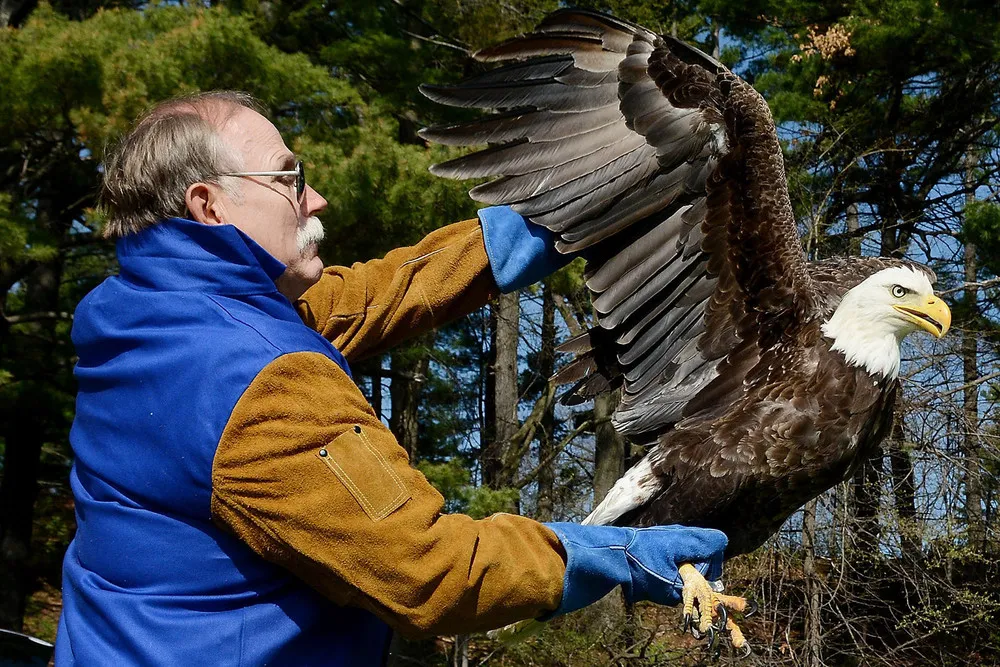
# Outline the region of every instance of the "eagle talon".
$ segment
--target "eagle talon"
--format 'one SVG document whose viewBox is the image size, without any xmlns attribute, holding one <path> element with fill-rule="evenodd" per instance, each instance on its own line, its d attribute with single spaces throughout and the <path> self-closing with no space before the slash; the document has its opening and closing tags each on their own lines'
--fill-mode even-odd
<svg viewBox="0 0 1000 667">
<path fill-rule="evenodd" d="M 684 614 L 682 625 L 682 633 L 686 633 L 694 627 L 692 614 Z"/>
<path fill-rule="evenodd" d="M 720 632 L 724 630 L 726 627 L 728 619 L 728 612 L 724 605 L 720 603 L 716 606 L 716 610 L 718 617 L 717 621 L 713 624 L 716 630 Z"/>
<path fill-rule="evenodd" d="M 752 654 L 752 650 L 749 643 L 744 643 L 740 650 L 740 652 L 737 657 L 743 659 L 747 658 Z"/>
<path fill-rule="evenodd" d="M 750 598 L 746 598 L 746 607 L 742 614 L 743 618 L 748 618 L 754 615 L 759 611 L 759 606 L 755 599 Z"/>
</svg>

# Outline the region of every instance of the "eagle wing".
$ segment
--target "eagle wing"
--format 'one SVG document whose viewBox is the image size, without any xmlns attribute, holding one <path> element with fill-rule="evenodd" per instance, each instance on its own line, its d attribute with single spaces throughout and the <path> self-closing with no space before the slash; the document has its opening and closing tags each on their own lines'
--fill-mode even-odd
<svg viewBox="0 0 1000 667">
<path fill-rule="evenodd" d="M 433 167 L 434 173 L 451 178 L 501 177 L 474 188 L 469 195 L 481 202 L 506 205 L 558 235 L 557 249 L 587 257 L 587 282 L 600 326 L 562 348 L 578 354 L 558 379 L 578 382 L 575 392 L 584 397 L 619 384 L 624 395 L 614 421 L 622 433 L 656 435 L 691 413 L 730 402 L 740 390 L 741 374 L 719 379 L 723 364 L 745 364 L 729 356 L 737 350 L 766 349 L 776 340 L 792 337 L 815 316 L 816 304 L 788 198 L 781 151 L 767 104 L 753 89 L 717 61 L 682 42 L 608 16 L 565 9 L 549 16 L 533 33 L 476 53 L 478 60 L 508 64 L 454 86 L 423 86 L 422 93 L 443 104 L 494 110 L 496 114 L 466 124 L 423 130 L 424 138 L 449 145 L 489 145 L 483 150 Z"/>
</svg>

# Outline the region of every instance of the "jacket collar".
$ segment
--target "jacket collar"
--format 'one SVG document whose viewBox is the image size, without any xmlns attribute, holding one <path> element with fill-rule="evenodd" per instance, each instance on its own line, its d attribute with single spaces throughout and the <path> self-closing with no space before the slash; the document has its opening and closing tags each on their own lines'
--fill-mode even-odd
<svg viewBox="0 0 1000 667">
<path fill-rule="evenodd" d="M 275 281 L 285 270 L 285 265 L 267 252 L 248 236 L 232 225 L 207 225 L 181 218 L 169 218 L 140 232 L 118 239 L 117 252 L 121 270 L 121 278 L 139 288 L 173 291 L 194 291 L 225 295 L 270 293 L 276 291 Z"/>
</svg>

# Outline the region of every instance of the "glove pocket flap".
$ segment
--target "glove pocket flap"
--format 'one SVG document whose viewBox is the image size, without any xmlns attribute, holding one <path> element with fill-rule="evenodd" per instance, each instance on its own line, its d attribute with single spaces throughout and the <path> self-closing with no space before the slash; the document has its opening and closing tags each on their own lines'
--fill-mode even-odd
<svg viewBox="0 0 1000 667">
<path fill-rule="evenodd" d="M 346 488 L 372 521 L 380 521 L 404 504 L 411 496 L 405 484 L 386 459 L 370 441 L 367 434 L 360 426 L 355 426 L 350 430 L 340 435 L 318 452 L 318 456 Z"/>
</svg>

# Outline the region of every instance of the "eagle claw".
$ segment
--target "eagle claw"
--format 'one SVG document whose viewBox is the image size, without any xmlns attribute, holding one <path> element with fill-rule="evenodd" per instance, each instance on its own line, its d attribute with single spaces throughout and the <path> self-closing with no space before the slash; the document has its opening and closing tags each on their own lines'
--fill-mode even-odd
<svg viewBox="0 0 1000 667">
<path fill-rule="evenodd" d="M 720 603 L 716 606 L 716 610 L 718 617 L 717 621 L 713 624 L 716 630 L 720 632 L 724 631 L 726 629 L 728 618 L 728 612 L 724 605 Z"/>
</svg>

